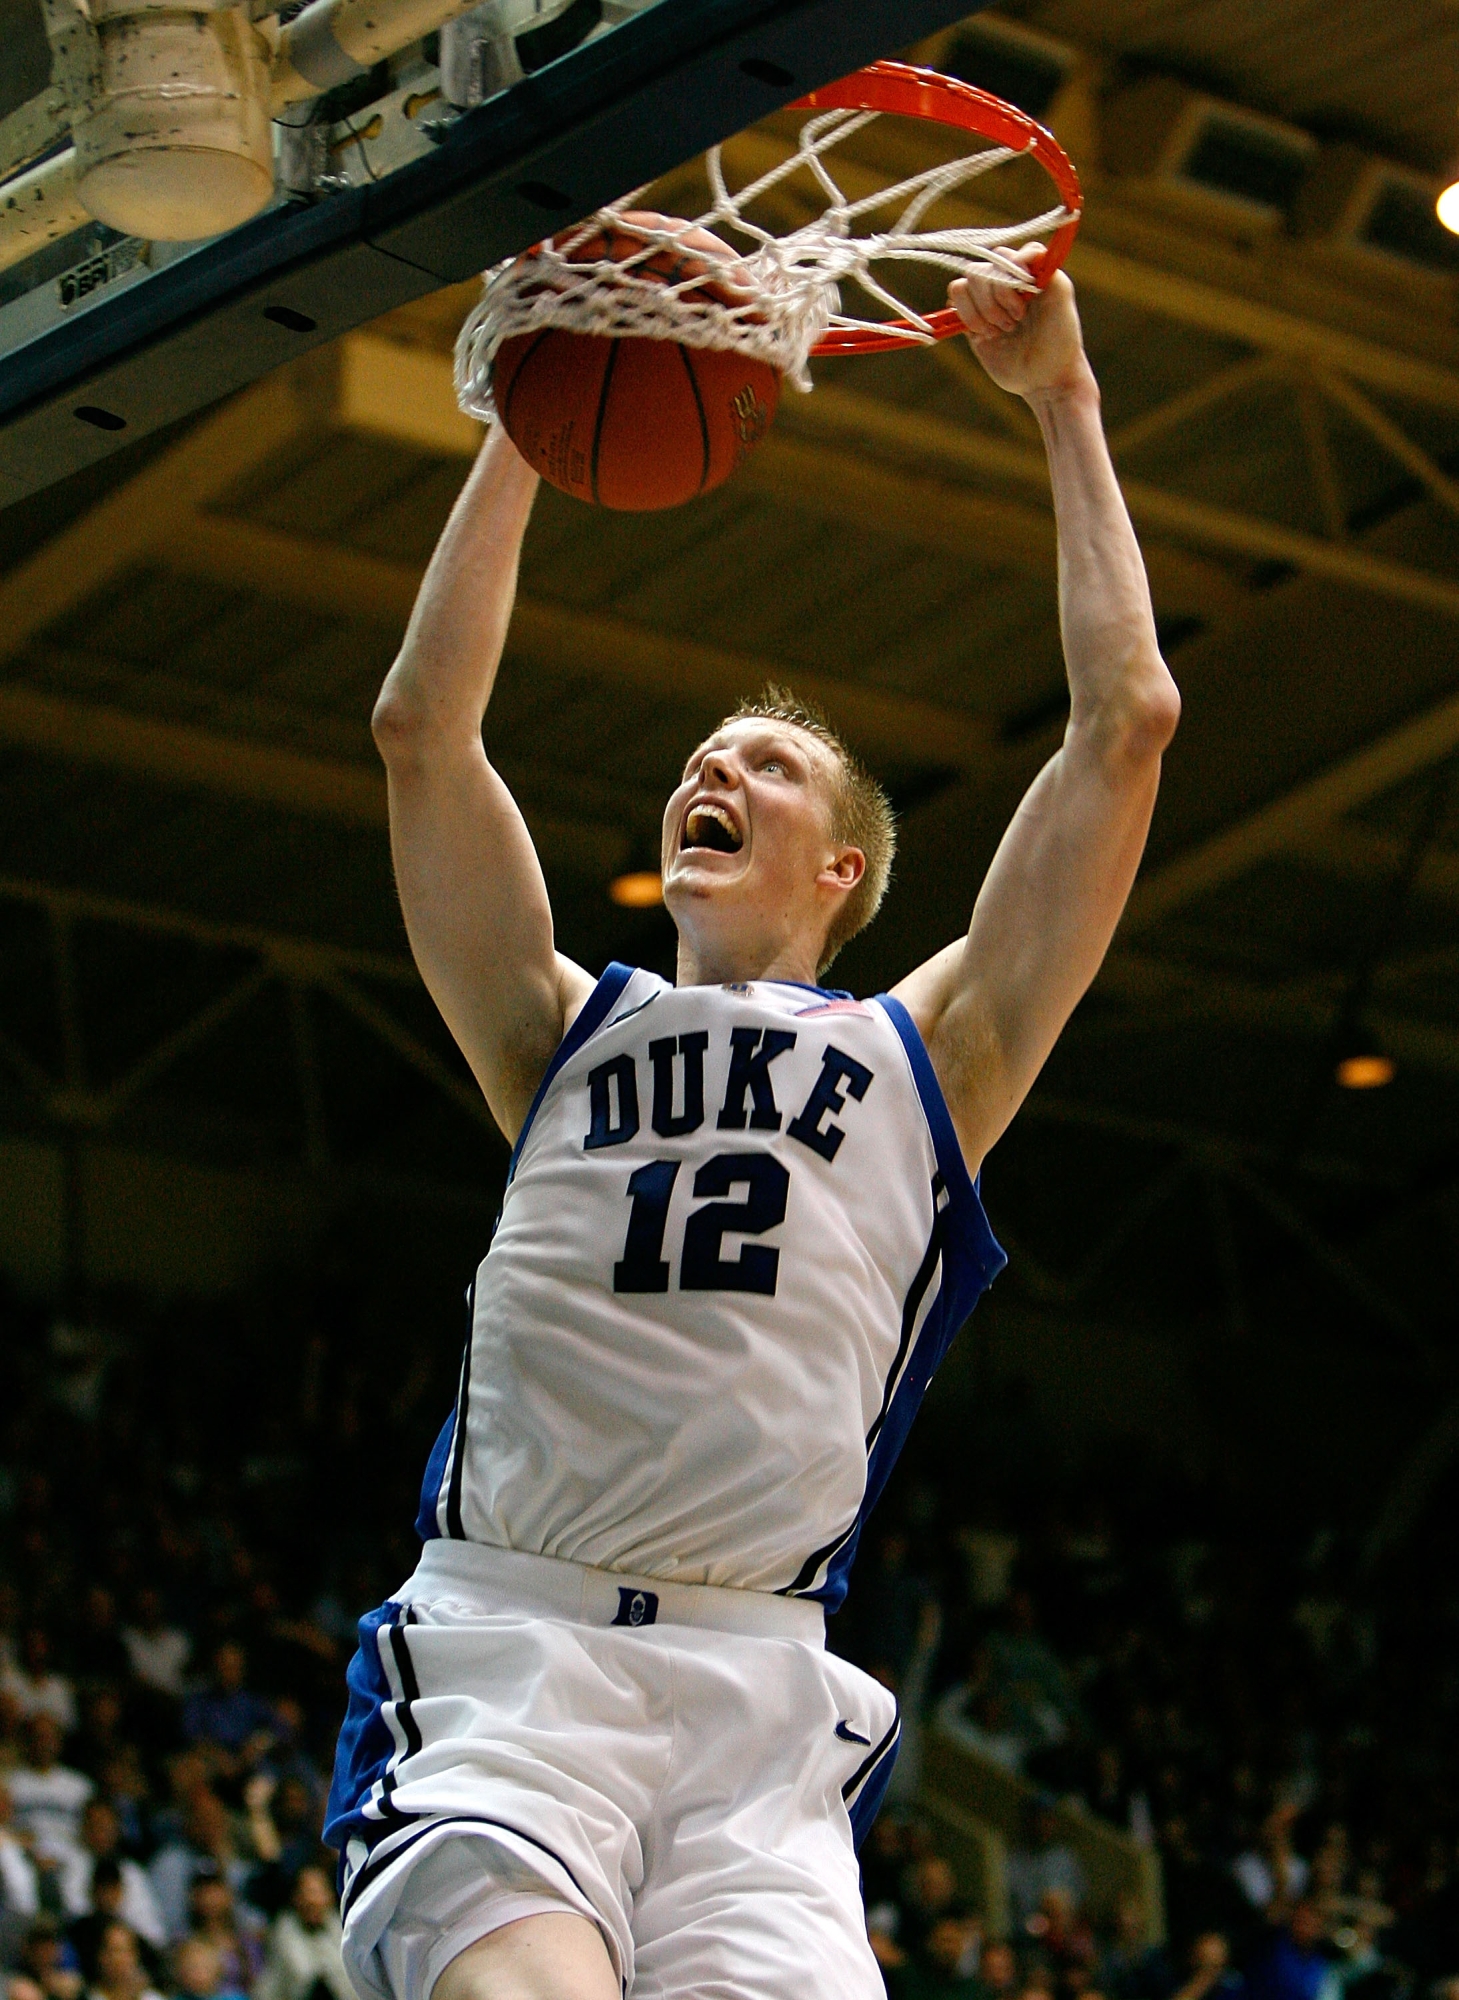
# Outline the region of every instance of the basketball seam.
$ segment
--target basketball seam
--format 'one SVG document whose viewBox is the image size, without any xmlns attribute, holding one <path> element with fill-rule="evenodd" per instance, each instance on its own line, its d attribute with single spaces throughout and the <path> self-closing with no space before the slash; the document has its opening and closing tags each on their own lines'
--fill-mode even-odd
<svg viewBox="0 0 1459 2000">
<path fill-rule="evenodd" d="M 694 397 L 701 432 L 702 454 L 702 471 L 697 491 L 702 492 L 708 479 L 711 465 L 711 446 L 708 423 L 700 388 L 688 349 L 681 343 L 676 343 L 678 351 L 684 364 Z"/>
<path fill-rule="evenodd" d="M 506 400 L 500 411 L 503 427 L 509 429 L 509 420 L 512 406 L 523 377 L 538 349 L 554 329 L 548 328 L 538 334 L 520 360 L 507 392 Z"/>
<path fill-rule="evenodd" d="M 590 463 L 590 481 L 592 497 L 595 504 L 600 504 L 598 471 L 601 442 L 605 422 L 612 379 L 619 351 L 619 342 L 613 339 L 605 367 L 596 417 Z"/>
</svg>

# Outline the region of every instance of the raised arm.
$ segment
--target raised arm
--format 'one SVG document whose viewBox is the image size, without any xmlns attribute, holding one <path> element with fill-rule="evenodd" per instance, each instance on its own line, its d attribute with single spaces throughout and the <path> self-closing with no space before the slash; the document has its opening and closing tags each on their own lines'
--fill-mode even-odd
<svg viewBox="0 0 1459 2000">
<path fill-rule="evenodd" d="M 1061 272 L 1046 292 L 1033 298 L 980 280 L 957 281 L 950 295 L 967 325 L 972 346 L 995 383 L 1024 397 L 1039 420 L 1048 455 L 1058 533 L 1060 614 L 1071 710 L 1062 746 L 1031 785 L 1000 845 L 976 902 L 968 934 L 919 968 L 897 990 L 920 1027 L 972 1170 L 1007 1126 L 1103 960 L 1136 875 L 1156 797 L 1162 754 L 1179 721 L 1179 695 L 1159 652 L 1144 567 L 1104 440 L 1098 388 L 1084 351 L 1072 286 Z"/>
<path fill-rule="evenodd" d="M 392 855 L 409 940 L 423 978 L 509 1140 L 516 1137 L 550 1056 L 593 983 L 586 973 L 555 952 L 550 905 L 540 866 L 522 815 L 483 751 L 482 724 L 503 650 L 515 594 L 520 547 L 538 482 L 498 425 L 479 454 L 427 569 L 400 652 L 384 683 L 373 717 L 374 737 L 387 766 Z"/>
</svg>

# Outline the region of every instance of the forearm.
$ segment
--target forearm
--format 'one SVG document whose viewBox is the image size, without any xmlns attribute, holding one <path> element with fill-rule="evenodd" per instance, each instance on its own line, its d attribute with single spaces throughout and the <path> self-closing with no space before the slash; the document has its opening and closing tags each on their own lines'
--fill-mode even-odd
<svg viewBox="0 0 1459 2000">
<path fill-rule="evenodd" d="M 426 735 L 468 733 L 477 740 L 502 654 L 515 596 L 520 550 L 538 481 L 498 426 L 486 441 L 455 504 L 425 574 L 398 657 L 387 676 L 375 713 L 375 733 L 386 756 L 404 740 Z"/>
<path fill-rule="evenodd" d="M 1057 524 L 1060 619 L 1071 700 L 1071 722 L 1076 730 L 1092 725 L 1101 736 L 1109 726 L 1121 735 L 1133 725 L 1143 733 L 1155 718 L 1168 736 L 1176 703 L 1174 687 L 1160 655 L 1145 568 L 1103 435 L 1098 387 L 1086 362 L 1067 386 L 1027 397 L 1045 436 Z"/>
</svg>

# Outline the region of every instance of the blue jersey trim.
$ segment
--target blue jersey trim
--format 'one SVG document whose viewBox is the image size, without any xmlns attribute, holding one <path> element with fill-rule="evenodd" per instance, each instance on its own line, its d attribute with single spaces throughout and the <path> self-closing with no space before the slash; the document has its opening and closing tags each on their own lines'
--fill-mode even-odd
<svg viewBox="0 0 1459 2000">
<path fill-rule="evenodd" d="M 539 1084 L 512 1152 L 507 1179 L 509 1184 L 514 1175 L 534 1120 L 551 1084 L 563 1066 L 602 1024 L 633 976 L 635 969 L 613 961 L 608 966 L 556 1050 Z"/>
<path fill-rule="evenodd" d="M 435 1442 L 423 1475 L 420 1503 L 414 1529 L 422 1542 L 443 1537 L 438 1516 L 441 1489 L 451 1452 L 455 1432 L 457 1411 L 453 1408 Z"/>
<path fill-rule="evenodd" d="M 850 990 L 824 988 L 813 983 L 780 979 L 767 979 L 755 983 L 777 985 L 814 993 L 824 998 L 838 1000 L 854 1000 L 855 996 Z"/>
<path fill-rule="evenodd" d="M 383 1713 L 384 1704 L 394 1698 L 379 1655 L 380 1627 L 392 1624 L 401 1616 L 402 1605 L 392 1600 L 359 1620 L 357 1649 L 347 1670 L 348 1706 L 338 1741 L 324 1832 L 325 1843 L 342 1853 L 375 1784 L 383 1778 L 397 1747 Z"/>
<path fill-rule="evenodd" d="M 979 1183 L 970 1176 L 948 1107 L 920 1032 L 903 1003 L 887 993 L 876 997 L 902 1039 L 949 1197 L 947 1250 L 952 1268 L 944 1273 L 944 1298 L 950 1276 L 954 1287 L 947 1309 L 954 1313 L 953 1332 L 968 1318 L 978 1298 L 1004 1267 L 1008 1257 L 993 1235 L 981 1201 Z"/>
<path fill-rule="evenodd" d="M 936 1369 L 980 1297 L 1006 1263 L 1006 1255 L 992 1234 L 975 1180 L 969 1175 L 947 1106 L 918 1028 L 902 1003 L 887 994 L 876 997 L 901 1038 L 933 1142 L 946 1201 L 936 1215 L 928 1251 L 937 1253 L 941 1267 L 939 1288 L 869 1449 L 866 1485 L 857 1518 L 846 1539 L 830 1559 L 822 1588 L 806 1593 L 832 1614 L 844 1601 L 863 1526 L 884 1489 Z"/>
</svg>

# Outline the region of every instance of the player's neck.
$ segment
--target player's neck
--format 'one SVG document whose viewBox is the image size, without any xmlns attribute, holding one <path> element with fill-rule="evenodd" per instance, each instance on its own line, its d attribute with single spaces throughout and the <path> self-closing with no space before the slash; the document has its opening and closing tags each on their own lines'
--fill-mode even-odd
<svg viewBox="0 0 1459 2000">
<path fill-rule="evenodd" d="M 816 952 L 783 944 L 715 944 L 708 940 L 690 941 L 681 935 L 679 940 L 675 984 L 679 987 L 707 984 L 729 984 L 774 981 L 817 986 Z"/>
</svg>

